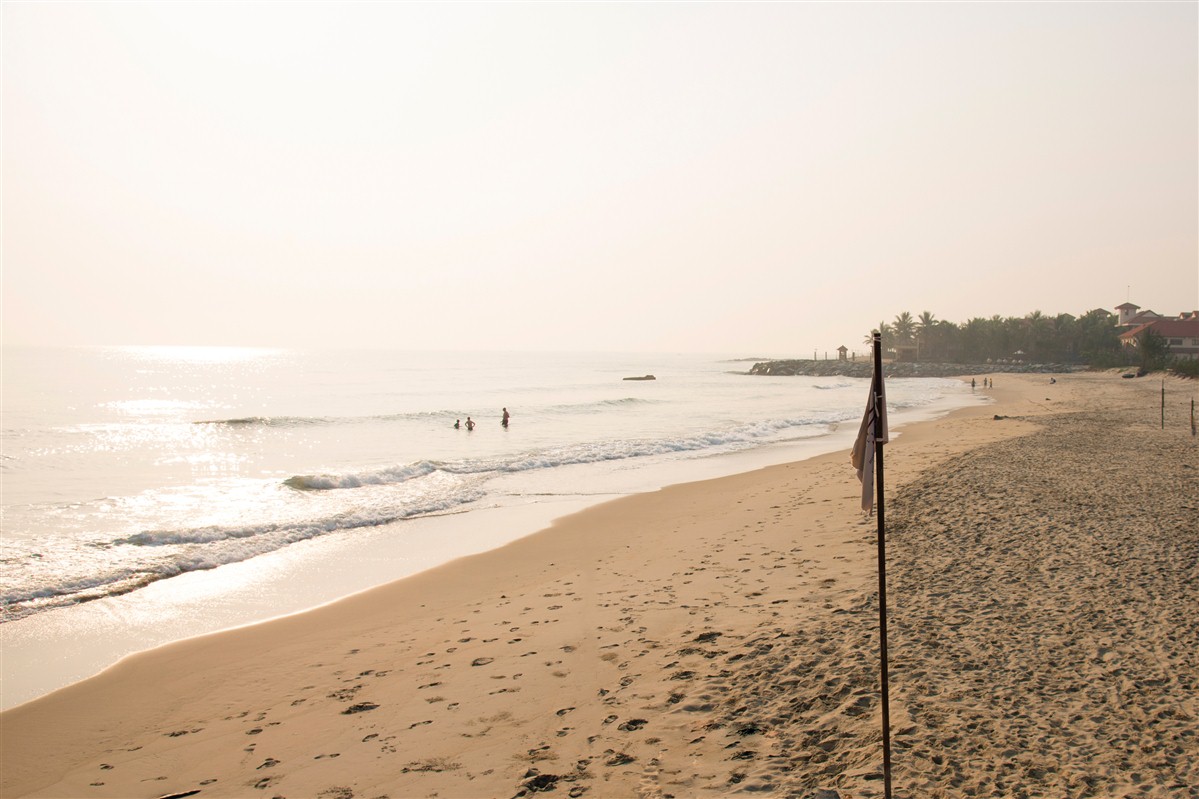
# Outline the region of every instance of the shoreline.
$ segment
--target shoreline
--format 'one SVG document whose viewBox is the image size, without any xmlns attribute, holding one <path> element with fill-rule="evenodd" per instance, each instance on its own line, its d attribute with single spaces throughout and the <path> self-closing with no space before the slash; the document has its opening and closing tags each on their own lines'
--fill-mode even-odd
<svg viewBox="0 0 1199 799">
<path fill-rule="evenodd" d="M 563 495 L 521 503 L 402 521 L 346 536 L 334 536 L 298 542 L 285 549 L 210 570 L 187 572 L 131 592 L 45 612 L 0 625 L 5 641 L 5 674 L 0 677 L 0 711 L 16 707 L 104 671 L 126 657 L 191 638 L 264 622 L 314 609 L 439 566 L 458 558 L 482 553 L 551 527 L 555 520 L 596 505 L 670 485 L 711 479 L 803 460 L 851 446 L 856 422 L 812 438 L 754 450 L 642 468 L 628 485 L 613 485 L 595 495 Z M 953 397 L 945 397 L 932 405 L 898 412 L 894 417 L 898 425 L 940 417 L 960 406 Z M 445 541 L 454 541 L 447 555 Z"/>
<path fill-rule="evenodd" d="M 857 513 L 856 482 L 843 451 L 808 460 L 622 498 L 559 520 L 546 531 L 296 616 L 180 642 L 129 658 L 98 676 L 3 713 L 3 796 L 155 796 L 195 789 L 202 796 L 239 796 L 252 786 L 284 795 L 430 795 L 507 796 L 555 783 L 567 795 L 721 795 L 731 788 L 784 789 L 800 778 L 870 796 L 879 755 L 870 743 L 874 685 L 856 671 L 869 666 L 869 630 L 845 650 L 833 636 L 860 614 L 871 596 L 873 521 Z M 1105 375 L 1063 379 L 1048 392 L 1041 381 L 1007 376 L 992 393 L 996 405 L 968 407 L 935 421 L 912 424 L 887 449 L 888 492 L 897 491 L 950 460 L 1034 432 L 1037 417 L 1133 394 L 1151 400 L 1150 393 Z M 832 703 L 810 722 L 795 755 L 807 757 L 801 770 L 777 748 L 788 732 L 756 714 L 763 703 L 789 697 L 813 714 L 818 700 Z M 777 670 L 763 667 L 783 651 L 794 656 Z M 844 756 L 824 764 L 843 742 L 851 744 Z"/>
</svg>

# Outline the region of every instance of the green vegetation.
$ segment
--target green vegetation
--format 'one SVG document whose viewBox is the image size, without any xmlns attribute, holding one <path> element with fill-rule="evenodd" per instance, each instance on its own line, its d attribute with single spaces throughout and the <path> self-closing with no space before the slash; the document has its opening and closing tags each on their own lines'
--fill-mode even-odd
<svg viewBox="0 0 1199 799">
<path fill-rule="evenodd" d="M 1194 379 L 1199 379 L 1199 360 L 1191 359 L 1174 359 L 1169 367 L 1169 371 L 1177 375 Z"/>
<path fill-rule="evenodd" d="M 905 310 L 890 323 L 883 321 L 864 339 L 868 343 L 873 332 L 881 332 L 884 349 L 889 357 L 910 361 L 974 364 L 1012 362 L 1077 364 L 1100 368 L 1140 367 L 1148 371 L 1168 369 L 1189 376 L 1199 376 L 1199 361 L 1172 359 L 1163 338 L 1149 330 L 1143 334 L 1135 349 L 1121 346 L 1115 315 L 1103 309 L 1093 309 L 1077 317 L 1067 313 L 1049 317 L 1038 310 L 1021 317 L 975 317 L 962 324 L 939 320 L 928 310 L 915 317 Z"/>
</svg>

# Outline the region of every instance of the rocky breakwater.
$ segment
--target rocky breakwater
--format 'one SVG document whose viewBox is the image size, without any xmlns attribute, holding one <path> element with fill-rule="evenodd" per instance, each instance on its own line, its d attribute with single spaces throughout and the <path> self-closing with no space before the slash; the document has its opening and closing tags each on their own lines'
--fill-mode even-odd
<svg viewBox="0 0 1199 799">
<path fill-rule="evenodd" d="M 911 363 L 905 362 L 891 362 L 884 365 L 885 375 L 892 377 L 953 377 L 967 375 L 1002 373 L 1039 373 L 1058 374 L 1087 370 L 1085 366 L 1062 364 L 1041 364 L 1019 363 L 992 364 Z M 872 364 L 868 361 L 812 360 L 774 360 L 755 363 L 747 373 L 753 375 L 782 376 L 813 376 L 817 377 L 838 376 L 870 378 L 872 373 Z"/>
</svg>

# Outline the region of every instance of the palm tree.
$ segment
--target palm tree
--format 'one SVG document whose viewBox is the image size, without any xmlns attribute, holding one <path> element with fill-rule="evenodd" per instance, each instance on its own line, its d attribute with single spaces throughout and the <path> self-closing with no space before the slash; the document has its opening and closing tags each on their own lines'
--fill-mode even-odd
<svg viewBox="0 0 1199 799">
<path fill-rule="evenodd" d="M 1054 332 L 1054 320 L 1050 317 L 1045 316 L 1040 310 L 1035 310 L 1026 315 L 1022 323 L 1022 342 L 1027 356 L 1033 360 L 1042 360 L 1050 346 Z"/>
<path fill-rule="evenodd" d="M 1071 314 L 1067 313 L 1060 313 L 1052 320 L 1055 333 L 1053 351 L 1050 355 L 1053 360 L 1075 361 L 1078 353 L 1078 319 Z"/>
<path fill-rule="evenodd" d="M 1113 319 L 1114 315 L 1104 309 L 1092 309 L 1078 319 L 1079 337 L 1079 353 L 1089 361 L 1108 363 L 1118 360 L 1121 346 Z"/>
<path fill-rule="evenodd" d="M 892 333 L 892 327 L 885 322 L 880 322 L 879 326 L 867 333 L 864 339 L 864 343 L 872 345 L 874 333 L 879 333 L 881 339 L 886 340 Z"/>
<path fill-rule="evenodd" d="M 960 358 L 961 348 L 961 328 L 955 323 L 939 319 L 932 328 L 932 347 L 937 359 L 943 362 L 952 362 Z"/>
<path fill-rule="evenodd" d="M 895 317 L 892 327 L 892 330 L 899 343 L 906 343 L 912 340 L 915 329 L 915 321 L 909 312 L 905 311 Z"/>
<path fill-rule="evenodd" d="M 917 360 L 920 360 L 921 352 L 922 347 L 926 357 L 932 353 L 933 335 L 936 329 L 937 321 L 932 313 L 926 310 L 922 312 L 916 321 Z"/>
<path fill-rule="evenodd" d="M 961 328 L 962 355 L 967 362 L 980 363 L 989 358 L 988 343 L 988 333 L 990 322 L 982 317 L 975 317 L 968 320 Z"/>
</svg>

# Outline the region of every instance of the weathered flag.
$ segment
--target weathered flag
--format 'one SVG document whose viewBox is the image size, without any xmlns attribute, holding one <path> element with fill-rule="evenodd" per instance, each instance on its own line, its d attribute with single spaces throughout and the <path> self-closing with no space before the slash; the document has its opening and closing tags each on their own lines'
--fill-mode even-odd
<svg viewBox="0 0 1199 799">
<path fill-rule="evenodd" d="M 885 391 L 884 381 L 880 369 L 876 368 L 872 381 L 866 408 L 859 432 L 851 452 L 851 463 L 857 471 L 857 475 L 862 484 L 861 509 L 868 514 L 873 509 L 876 442 L 887 443 L 889 434 L 887 425 Z"/>
</svg>

